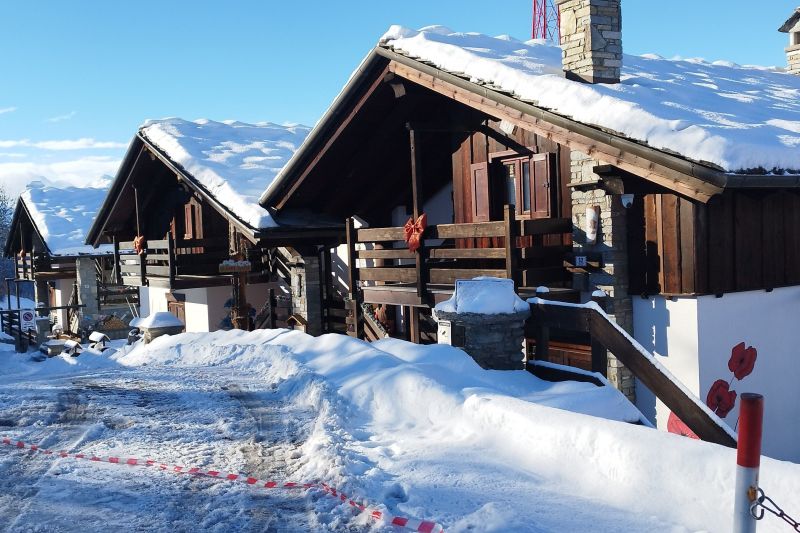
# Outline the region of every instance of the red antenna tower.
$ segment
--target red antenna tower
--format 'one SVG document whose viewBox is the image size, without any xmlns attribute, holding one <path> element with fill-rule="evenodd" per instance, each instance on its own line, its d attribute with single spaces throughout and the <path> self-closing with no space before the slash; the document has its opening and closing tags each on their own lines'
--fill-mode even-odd
<svg viewBox="0 0 800 533">
<path fill-rule="evenodd" d="M 553 0 L 533 0 L 533 12 L 532 35 L 532 39 L 543 39 L 560 45 L 560 13 Z"/>
</svg>

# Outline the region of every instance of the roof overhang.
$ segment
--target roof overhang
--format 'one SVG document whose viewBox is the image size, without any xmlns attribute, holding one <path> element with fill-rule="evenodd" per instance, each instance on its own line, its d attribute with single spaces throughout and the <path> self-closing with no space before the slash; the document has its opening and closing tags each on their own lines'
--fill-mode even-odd
<svg viewBox="0 0 800 533">
<path fill-rule="evenodd" d="M 8 258 L 13 257 L 12 249 L 18 233 L 20 231 L 21 217 L 25 216 L 33 229 L 35 235 L 45 248 L 48 255 L 52 255 L 50 250 L 39 229 L 31 216 L 29 211 L 22 198 L 20 197 L 17 202 L 10 226 L 10 230 L 4 248 L 4 256 Z"/>
<path fill-rule="evenodd" d="M 779 31 L 784 33 L 788 33 L 793 30 L 800 20 L 800 7 L 798 7 L 793 14 L 779 29 Z"/>
<path fill-rule="evenodd" d="M 338 122 L 345 116 L 361 90 L 384 68 L 395 75 L 498 119 L 503 120 L 584 153 L 606 164 L 610 164 L 692 199 L 705 202 L 725 188 L 728 182 L 727 174 L 719 169 L 683 158 L 593 126 L 587 125 L 442 70 L 378 45 L 364 60 L 301 147 L 294 155 L 259 200 L 262 207 L 281 210 L 318 158 L 318 154 L 330 140 L 330 135 L 340 126 Z"/>
</svg>

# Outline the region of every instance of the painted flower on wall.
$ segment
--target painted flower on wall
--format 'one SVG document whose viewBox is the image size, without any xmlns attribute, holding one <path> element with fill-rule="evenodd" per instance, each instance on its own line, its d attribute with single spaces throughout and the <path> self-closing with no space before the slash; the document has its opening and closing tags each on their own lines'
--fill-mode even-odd
<svg viewBox="0 0 800 533">
<path fill-rule="evenodd" d="M 698 440 L 700 440 L 698 436 L 678 417 L 674 413 L 670 412 L 667 427 L 668 432 Z"/>
<path fill-rule="evenodd" d="M 753 372 L 757 357 L 757 349 L 751 346 L 747 347 L 745 342 L 741 342 L 732 348 L 731 355 L 727 366 L 734 376 L 728 381 L 721 379 L 716 380 L 711 386 L 706 397 L 706 405 L 721 418 L 725 418 L 735 407 L 737 395 L 736 391 L 729 389 L 735 378 L 740 381 Z M 667 425 L 667 429 L 669 432 L 693 438 L 699 438 L 684 422 L 677 417 L 674 413 L 670 412 Z"/>
<path fill-rule="evenodd" d="M 757 349 L 751 346 L 747 348 L 745 342 L 741 342 L 734 347 L 728 365 L 729 370 L 734 373 L 736 379 L 741 380 L 752 372 L 757 358 Z"/>
<path fill-rule="evenodd" d="M 725 418 L 735 405 L 737 392 L 729 390 L 729 383 L 721 379 L 717 379 L 712 385 L 707 396 L 706 403 L 710 409 L 722 418 Z"/>
</svg>

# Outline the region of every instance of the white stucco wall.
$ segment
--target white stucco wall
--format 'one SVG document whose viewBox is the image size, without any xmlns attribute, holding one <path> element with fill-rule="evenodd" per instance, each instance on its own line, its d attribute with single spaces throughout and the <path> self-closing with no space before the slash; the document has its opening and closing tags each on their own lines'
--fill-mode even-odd
<svg viewBox="0 0 800 533">
<path fill-rule="evenodd" d="M 633 298 L 633 314 L 634 336 L 643 347 L 656 355 L 657 359 L 691 390 L 696 393 L 699 389 L 700 377 L 699 364 L 697 356 L 698 348 L 697 302 L 696 298 L 680 298 L 672 300 L 661 297 L 645 298 Z M 647 418 L 661 428 L 666 428 L 669 411 L 660 400 L 637 380 L 636 387 L 637 406 Z"/>
<path fill-rule="evenodd" d="M 775 289 L 771 292 L 756 291 L 728 294 L 719 299 L 712 296 L 699 298 L 699 313 L 700 391 L 703 399 L 716 379 L 733 380 L 730 388 L 738 393 L 753 392 L 764 394 L 765 401 L 763 454 L 776 458 L 800 462 L 800 335 L 800 287 Z M 735 379 L 728 366 L 732 348 L 741 342 L 755 348 L 758 354 L 753 372 L 740 381 Z M 725 419 L 731 425 L 736 425 L 740 406 L 737 399 L 736 406 Z"/>
<path fill-rule="evenodd" d="M 61 306 L 68 305 L 72 290 L 73 279 L 57 279 L 54 283 L 54 290 L 55 306 Z M 64 309 L 54 311 L 57 318 L 57 323 L 63 327 L 66 327 L 68 310 Z"/>
<path fill-rule="evenodd" d="M 797 398 L 800 387 L 800 328 L 797 323 L 800 312 L 800 286 L 771 291 L 755 291 L 727 294 L 720 298 L 709 296 L 671 300 L 660 297 L 634 300 L 634 336 L 646 348 L 656 354 L 657 359 L 704 402 L 714 381 L 730 382 L 730 389 L 737 392 L 736 406 L 724 419 L 733 429 L 737 425 L 740 395 L 746 391 L 765 395 L 765 408 L 763 454 L 774 458 L 800 462 L 800 403 Z M 742 342 L 756 349 L 758 354 L 753 372 L 741 380 L 737 380 L 728 366 L 733 347 Z M 660 428 L 666 430 L 669 410 L 637 381 L 637 407 Z"/>
</svg>

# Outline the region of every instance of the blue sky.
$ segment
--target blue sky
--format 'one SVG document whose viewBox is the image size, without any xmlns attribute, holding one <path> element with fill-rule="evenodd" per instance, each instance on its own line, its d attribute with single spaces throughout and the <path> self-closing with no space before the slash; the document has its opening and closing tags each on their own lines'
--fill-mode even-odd
<svg viewBox="0 0 800 533">
<path fill-rule="evenodd" d="M 393 22 L 414 28 L 439 23 L 456 30 L 530 37 L 531 4 L 530 0 L 406 0 L 402 2 L 334 1 L 149 1 L 130 2 L 75 0 L 71 2 L 4 0 L 0 5 L 0 183 L 13 193 L 38 176 L 85 185 L 94 183 L 104 174 L 113 174 L 130 138 L 145 119 L 172 116 L 313 124 L 341 88 L 352 70 Z M 742 0 L 623 0 L 623 40 L 625 52 L 729 60 L 745 64 L 784 65 L 786 36 L 776 31 L 800 0 L 772 0 L 757 2 Z"/>
</svg>

